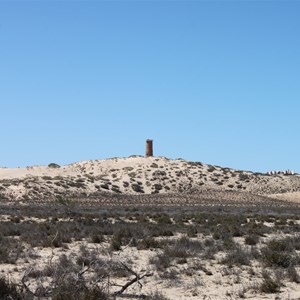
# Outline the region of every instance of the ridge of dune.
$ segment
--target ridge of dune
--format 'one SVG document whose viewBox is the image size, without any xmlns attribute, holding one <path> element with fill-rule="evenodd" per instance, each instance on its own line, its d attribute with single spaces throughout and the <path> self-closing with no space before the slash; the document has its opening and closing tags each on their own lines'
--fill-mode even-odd
<svg viewBox="0 0 300 300">
<path fill-rule="evenodd" d="M 106 193 L 132 195 L 137 194 L 163 194 L 186 193 L 209 190 L 245 192 L 264 196 L 275 195 L 278 199 L 282 194 L 300 192 L 300 175 L 285 175 L 281 174 L 271 175 L 238 170 L 180 159 L 169 159 L 165 157 L 153 157 L 132 156 L 125 158 L 113 158 L 101 160 L 92 160 L 82 161 L 59 167 L 37 166 L 22 168 L 0 168 L 0 198 L 14 200 L 39 199 L 62 197 L 70 197 L 76 195 L 83 195 L 87 196 Z"/>
</svg>

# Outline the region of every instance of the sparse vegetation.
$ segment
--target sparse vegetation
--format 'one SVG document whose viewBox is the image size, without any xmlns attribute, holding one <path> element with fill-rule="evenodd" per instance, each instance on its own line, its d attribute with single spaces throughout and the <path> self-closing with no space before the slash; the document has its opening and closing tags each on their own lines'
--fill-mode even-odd
<svg viewBox="0 0 300 300">
<path fill-rule="evenodd" d="M 149 163 L 129 166 L 123 165 L 97 171 L 97 163 L 79 163 L 72 166 L 79 172 L 73 176 L 45 167 L 47 171 L 40 177 L 35 176 L 17 179 L 0 180 L 0 241 L 0 271 L 2 275 L 0 282 L 0 299 L 40 299 L 47 297 L 53 299 L 74 299 L 75 295 L 79 299 L 109 299 L 123 297 L 155 300 L 176 299 L 170 292 L 170 286 L 184 298 L 201 299 L 202 295 L 216 299 L 211 287 L 221 285 L 225 288 L 220 290 L 220 299 L 234 299 L 260 296 L 272 298 L 272 293 L 279 293 L 283 297 L 291 290 L 299 286 L 300 278 L 300 235 L 299 205 L 251 194 L 261 186 L 269 188 L 268 182 L 272 177 L 181 160 L 164 162 L 161 158 L 152 158 Z M 18 191 L 19 187 L 26 189 L 26 194 L 19 196 L 20 203 L 10 198 L 9 191 Z M 244 285 L 250 275 L 253 280 L 252 286 Z M 277 176 L 278 182 L 290 178 Z M 281 186 L 276 192 L 283 191 Z"/>
<path fill-rule="evenodd" d="M 54 249 L 64 249 L 64 254 L 42 269 L 33 269 L 28 276 L 32 281 L 47 276 L 59 281 L 50 289 L 54 299 L 73 299 L 75 290 L 80 299 L 110 299 L 104 287 L 106 281 L 101 281 L 103 284 L 94 288 L 86 280 L 81 284 L 68 277 L 78 274 L 84 267 L 93 272 L 94 276 L 110 276 L 126 282 L 130 280 L 132 274 L 121 264 L 108 259 L 107 254 L 117 257 L 123 251 L 127 253 L 143 251 L 149 255 L 149 268 L 154 270 L 162 282 L 182 285 L 183 274 L 191 278 L 198 275 L 212 277 L 215 271 L 211 271 L 207 264 L 215 264 L 215 268 L 231 279 L 238 285 L 241 280 L 243 269 L 262 278 L 257 287 L 261 293 L 276 293 L 284 289 L 283 281 L 298 285 L 299 281 L 299 243 L 298 228 L 292 220 L 297 220 L 295 215 L 285 216 L 275 215 L 228 213 L 217 211 L 206 212 L 189 208 L 185 213 L 179 209 L 164 209 L 163 213 L 154 209 L 131 208 L 121 209 L 96 209 L 67 203 L 53 205 L 53 217 L 48 218 L 52 208 L 44 210 L 23 208 L 22 215 L 12 215 L 8 221 L 0 221 L 0 259 L 2 263 L 18 266 L 20 262 L 26 260 L 33 264 L 38 258 L 37 247 Z M 23 292 L 18 287 L 18 281 L 2 290 L 24 297 Z M 267 237 L 278 230 L 289 231 L 289 237 L 276 239 Z M 146 299 L 165 299 L 161 293 L 149 293 Z M 79 243 L 80 247 L 71 256 L 69 250 L 74 248 L 74 243 Z M 125 264 L 130 268 L 136 264 L 130 260 Z M 33 215 L 40 219 L 39 223 L 30 219 Z M 264 222 L 273 223 L 274 227 L 265 227 Z M 265 271 L 266 267 L 275 271 L 273 275 Z M 61 276 L 67 276 L 68 280 L 60 280 Z M 280 230 L 275 224 L 284 224 Z M 252 267 L 258 263 L 261 267 Z M 278 270 L 284 270 L 281 274 Z"/>
</svg>

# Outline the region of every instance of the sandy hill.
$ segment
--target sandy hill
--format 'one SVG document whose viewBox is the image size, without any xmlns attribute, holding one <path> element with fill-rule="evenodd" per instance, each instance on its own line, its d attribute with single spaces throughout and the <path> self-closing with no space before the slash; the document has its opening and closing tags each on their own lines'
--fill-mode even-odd
<svg viewBox="0 0 300 300">
<path fill-rule="evenodd" d="M 92 196 L 107 194 L 121 194 L 125 195 L 140 194 L 175 194 L 202 193 L 210 191 L 235 192 L 282 198 L 287 196 L 289 200 L 300 199 L 300 175 L 269 175 L 238 170 L 178 159 L 174 160 L 162 157 L 152 157 L 146 158 L 139 156 L 132 156 L 127 158 L 115 158 L 103 160 L 83 161 L 64 166 L 36 166 L 24 168 L 0 168 L 0 197 L 4 200 L 54 199 L 59 197 Z"/>
</svg>

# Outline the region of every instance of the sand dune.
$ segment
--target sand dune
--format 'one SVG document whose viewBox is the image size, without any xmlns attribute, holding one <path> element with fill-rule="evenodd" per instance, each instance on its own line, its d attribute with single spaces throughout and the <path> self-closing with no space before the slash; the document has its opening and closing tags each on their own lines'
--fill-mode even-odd
<svg viewBox="0 0 300 300">
<path fill-rule="evenodd" d="M 163 157 L 153 157 L 145 158 L 138 155 L 126 158 L 114 158 L 103 160 L 84 161 L 62 166 L 58 168 L 46 166 L 36 166 L 24 168 L 0 168 L 0 198 L 8 200 L 53 199 L 59 197 L 95 196 L 104 193 L 121 194 L 125 195 L 194 193 L 198 191 L 246 192 L 256 195 L 260 195 L 293 201 L 299 201 L 298 192 L 300 192 L 300 175 L 269 175 L 238 170 L 178 159 L 174 160 Z"/>
</svg>

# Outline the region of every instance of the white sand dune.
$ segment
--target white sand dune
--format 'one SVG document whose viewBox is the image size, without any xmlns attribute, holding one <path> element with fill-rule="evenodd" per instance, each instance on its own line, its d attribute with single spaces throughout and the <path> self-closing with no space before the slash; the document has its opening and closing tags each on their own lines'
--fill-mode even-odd
<svg viewBox="0 0 300 300">
<path fill-rule="evenodd" d="M 300 175 L 269 175 L 236 170 L 229 168 L 224 168 L 196 162 L 192 162 L 181 159 L 172 160 L 164 157 L 149 157 L 133 156 L 126 158 L 114 158 L 103 160 L 93 160 L 79 162 L 57 168 L 45 166 L 36 166 L 24 168 L 0 168 L 0 196 L 5 199 L 14 200 L 20 200 L 54 198 L 58 196 L 91 195 L 107 192 L 114 194 L 132 195 L 137 194 L 163 194 L 186 193 L 209 190 L 246 192 L 259 195 L 270 195 L 280 199 L 298 201 L 296 196 L 300 189 Z"/>
</svg>

